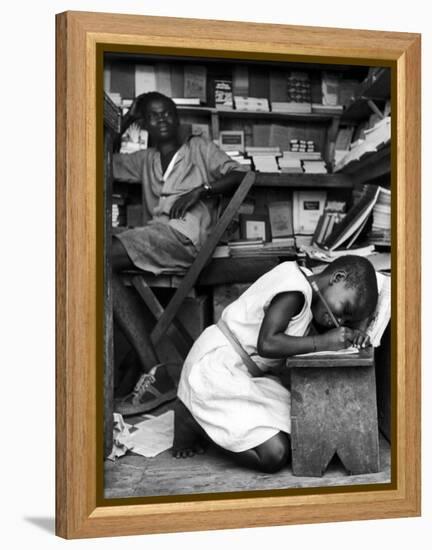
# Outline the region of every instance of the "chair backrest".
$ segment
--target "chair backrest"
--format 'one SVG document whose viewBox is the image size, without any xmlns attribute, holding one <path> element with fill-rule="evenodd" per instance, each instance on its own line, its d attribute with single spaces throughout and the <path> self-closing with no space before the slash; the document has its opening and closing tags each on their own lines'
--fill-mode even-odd
<svg viewBox="0 0 432 550">
<path fill-rule="evenodd" d="M 165 333 L 172 322 L 179 308 L 198 278 L 200 273 L 211 257 L 220 239 L 246 197 L 256 178 L 256 173 L 251 171 L 246 173 L 223 213 L 219 218 L 212 232 L 198 253 L 194 261 L 182 280 L 174 295 L 171 299 L 162 316 L 158 319 L 157 323 L 152 332 L 152 336 L 153 342 L 158 342 Z"/>
</svg>

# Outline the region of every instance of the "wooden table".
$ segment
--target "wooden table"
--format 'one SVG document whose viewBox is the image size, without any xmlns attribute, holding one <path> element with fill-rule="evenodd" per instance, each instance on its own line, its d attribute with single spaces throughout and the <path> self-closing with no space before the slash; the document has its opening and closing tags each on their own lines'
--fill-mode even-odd
<svg viewBox="0 0 432 550">
<path fill-rule="evenodd" d="M 349 473 L 354 475 L 379 472 L 378 430 L 374 354 L 373 348 L 368 348 L 354 355 L 300 356 L 290 358 L 286 363 L 291 370 L 291 380 L 292 462 L 293 474 L 299 476 L 322 476 L 336 452 Z"/>
</svg>

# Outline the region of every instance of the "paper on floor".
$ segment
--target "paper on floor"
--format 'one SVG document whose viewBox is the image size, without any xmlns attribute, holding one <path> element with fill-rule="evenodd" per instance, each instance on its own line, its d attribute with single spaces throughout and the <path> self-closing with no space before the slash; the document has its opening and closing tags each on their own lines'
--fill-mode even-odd
<svg viewBox="0 0 432 550">
<path fill-rule="evenodd" d="M 108 458 L 112 460 L 124 455 L 129 450 L 145 457 L 154 457 L 173 446 L 174 427 L 174 411 L 168 411 L 157 417 L 146 415 L 148 419 L 138 423 L 133 426 L 124 422 L 122 416 L 118 413 L 114 413 L 114 440 L 112 453 Z"/>
</svg>

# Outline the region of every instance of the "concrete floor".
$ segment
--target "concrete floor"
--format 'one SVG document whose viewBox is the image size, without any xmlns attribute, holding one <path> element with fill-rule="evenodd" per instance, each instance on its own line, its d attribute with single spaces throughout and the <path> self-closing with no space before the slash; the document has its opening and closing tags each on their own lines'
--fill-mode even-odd
<svg viewBox="0 0 432 550">
<path fill-rule="evenodd" d="M 129 453 L 113 462 L 105 461 L 105 498 L 115 498 L 178 495 L 278 489 L 335 486 L 344 486 L 362 484 L 381 484 L 390 482 L 390 445 L 384 438 L 380 436 L 380 457 L 381 471 L 376 474 L 349 476 L 338 460 L 333 460 L 323 477 L 319 478 L 293 476 L 290 466 L 275 474 L 266 474 L 248 470 L 235 464 L 217 448 L 211 446 L 205 454 L 185 459 L 174 459 L 170 451 L 166 451 L 154 458 L 147 458 Z M 160 414 L 171 406 L 166 405 L 151 413 Z M 126 419 L 130 424 L 143 419 L 138 417 L 134 419 Z"/>
</svg>

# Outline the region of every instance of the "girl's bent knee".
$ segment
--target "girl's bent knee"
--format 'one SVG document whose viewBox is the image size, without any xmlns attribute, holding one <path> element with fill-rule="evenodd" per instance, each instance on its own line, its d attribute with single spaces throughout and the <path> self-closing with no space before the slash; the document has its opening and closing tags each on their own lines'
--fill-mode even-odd
<svg viewBox="0 0 432 550">
<path fill-rule="evenodd" d="M 263 471 L 267 473 L 275 473 L 279 471 L 288 463 L 290 456 L 290 445 L 289 438 L 285 434 L 279 433 L 261 446 L 262 447 L 258 450 L 261 460 L 261 466 Z"/>
</svg>

